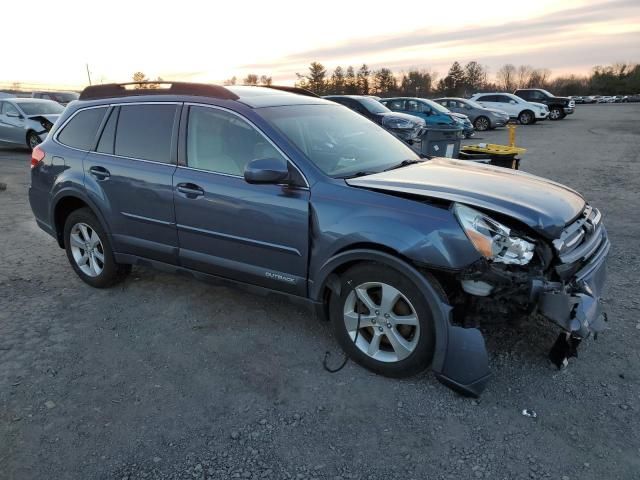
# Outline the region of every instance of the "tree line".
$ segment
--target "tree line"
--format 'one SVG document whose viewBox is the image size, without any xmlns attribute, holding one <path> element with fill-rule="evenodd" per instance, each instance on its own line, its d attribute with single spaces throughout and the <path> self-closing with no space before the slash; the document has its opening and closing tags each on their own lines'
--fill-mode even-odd
<svg viewBox="0 0 640 480">
<path fill-rule="evenodd" d="M 589 75 L 569 75 L 552 78 L 550 69 L 536 68 L 529 65 L 506 64 L 498 69 L 493 79 L 490 79 L 488 68 L 473 60 L 465 64 L 454 61 L 445 76 L 438 80 L 438 74 L 428 69 L 412 70 L 396 74 L 389 68 L 372 69 L 364 63 L 357 70 L 352 66 L 345 67 L 337 66 L 331 73 L 320 62 L 311 62 L 305 74 L 296 73 L 296 86 L 307 89 L 319 95 L 341 94 L 372 95 L 383 97 L 400 96 L 432 97 L 441 96 L 452 96 L 467 97 L 477 92 L 498 91 L 511 92 L 519 88 L 544 88 L 557 95 L 611 95 L 640 93 L 640 64 L 622 63 L 594 67 Z M 272 76 L 249 74 L 240 81 L 236 76 L 225 81 L 223 85 L 257 85 L 268 86 L 273 84 Z M 150 81 L 143 72 L 136 72 L 133 76 L 133 82 Z M 159 76 L 155 81 L 163 82 Z"/>
<path fill-rule="evenodd" d="M 499 68 L 492 79 L 488 68 L 476 61 L 471 61 L 463 65 L 455 60 L 444 77 L 439 78 L 437 73 L 429 69 L 415 69 L 397 74 L 388 68 L 371 69 L 366 63 L 357 68 L 337 66 L 331 73 L 320 62 L 311 62 L 305 74 L 296 73 L 296 86 L 304 88 L 320 95 L 339 94 L 374 95 L 383 97 L 396 96 L 416 96 L 421 97 L 454 96 L 467 97 L 477 92 L 496 91 L 511 92 L 519 88 L 544 88 L 557 95 L 588 95 L 593 94 L 608 95 L 640 93 L 640 65 L 629 63 L 618 63 L 608 66 L 595 66 L 589 75 L 569 75 L 552 78 L 552 70 L 525 65 L 506 64 Z M 244 78 L 243 84 L 254 85 L 272 85 L 272 77 L 250 74 Z M 238 82 L 235 76 L 224 83 L 232 86 Z"/>
</svg>

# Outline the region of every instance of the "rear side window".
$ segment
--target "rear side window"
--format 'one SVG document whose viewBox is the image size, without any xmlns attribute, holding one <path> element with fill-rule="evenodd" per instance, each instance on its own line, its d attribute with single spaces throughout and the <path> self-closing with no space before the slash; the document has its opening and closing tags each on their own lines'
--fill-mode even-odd
<svg viewBox="0 0 640 480">
<path fill-rule="evenodd" d="M 141 104 L 139 105 L 121 105 L 117 126 L 115 142 L 115 155 L 166 163 L 171 163 L 171 141 L 177 105 L 173 104 Z"/>
<path fill-rule="evenodd" d="M 107 110 L 107 106 L 98 108 L 93 108 L 82 110 L 75 114 L 62 130 L 56 139 L 64 145 L 82 150 L 91 150 L 95 144 L 97 131 Z"/>
<path fill-rule="evenodd" d="M 102 153 L 113 154 L 114 150 L 115 134 L 119 108 L 115 107 L 111 112 L 100 137 L 96 151 Z"/>
</svg>

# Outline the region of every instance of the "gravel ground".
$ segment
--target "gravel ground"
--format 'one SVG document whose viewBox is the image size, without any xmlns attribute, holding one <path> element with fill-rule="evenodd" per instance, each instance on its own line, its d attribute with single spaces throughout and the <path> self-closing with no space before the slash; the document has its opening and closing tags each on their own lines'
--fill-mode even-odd
<svg viewBox="0 0 640 480">
<path fill-rule="evenodd" d="M 189 479 L 350 479 L 640 479 L 640 327 L 638 294 L 640 218 L 640 104 L 579 106 L 576 114 L 563 121 L 518 128 L 518 144 L 528 149 L 521 168 L 575 187 L 603 211 L 613 247 L 609 259 L 609 292 L 606 298 L 611 330 L 584 342 L 579 356 L 562 372 L 551 367 L 545 357 L 558 331 L 537 322 L 510 329 L 493 327 L 486 333 L 494 376 L 480 400 L 462 398 L 438 383 L 430 373 L 405 381 L 376 376 L 350 362 L 340 373 L 328 374 L 320 366 L 326 349 L 336 364 L 341 358 L 328 327 L 305 310 L 279 298 L 255 296 L 241 291 L 136 267 L 126 282 L 111 290 L 94 290 L 77 279 L 55 241 L 37 228 L 27 203 L 28 153 L 0 148 L 0 181 L 8 184 L 0 197 L 0 479 L 184 478 Z M 472 140 L 506 143 L 507 131 L 503 128 Z M 522 416 L 522 409 L 535 410 L 537 418 Z"/>
</svg>

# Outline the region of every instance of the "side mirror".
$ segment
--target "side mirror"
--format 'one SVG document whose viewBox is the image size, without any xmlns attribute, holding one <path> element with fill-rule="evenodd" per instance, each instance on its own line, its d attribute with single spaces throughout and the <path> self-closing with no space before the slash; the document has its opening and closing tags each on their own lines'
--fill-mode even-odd
<svg viewBox="0 0 640 480">
<path fill-rule="evenodd" d="M 14 118 L 22 118 L 22 116 L 18 113 L 12 112 L 6 113 L 7 117 Z"/>
<path fill-rule="evenodd" d="M 262 159 L 255 159 L 251 161 L 245 166 L 244 177 L 246 182 L 252 184 L 275 184 L 282 183 L 288 179 L 289 175 L 288 164 L 283 158 L 264 158 Z"/>
<path fill-rule="evenodd" d="M 512 100 L 509 101 L 509 103 L 513 105 L 517 104 L 517 103 L 516 101 L 512 99 Z"/>
</svg>

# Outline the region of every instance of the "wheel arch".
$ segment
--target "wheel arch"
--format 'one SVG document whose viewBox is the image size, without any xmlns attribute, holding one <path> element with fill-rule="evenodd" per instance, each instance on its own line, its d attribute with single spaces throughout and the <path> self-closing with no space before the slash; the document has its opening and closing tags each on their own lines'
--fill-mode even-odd
<svg viewBox="0 0 640 480">
<path fill-rule="evenodd" d="M 430 276 L 397 253 L 390 253 L 388 248 L 378 245 L 362 244 L 339 252 L 326 261 L 317 273 L 314 279 L 309 281 L 309 293 L 312 300 L 321 301 L 325 290 L 340 285 L 336 272 L 360 262 L 376 262 L 397 270 L 411 279 L 426 299 L 434 322 L 435 332 L 435 346 L 432 363 L 432 368 L 438 380 L 454 390 L 464 395 L 478 397 L 483 390 L 490 376 L 487 352 L 482 334 L 478 328 L 465 328 L 452 325 L 451 320 L 452 309 L 442 291 L 438 291 L 439 284 L 431 284 Z"/>
<path fill-rule="evenodd" d="M 52 203 L 51 217 L 56 239 L 60 247 L 64 249 L 64 225 L 68 217 L 72 212 L 81 208 L 89 208 L 96 217 L 105 231 L 110 235 L 110 231 L 104 218 L 100 212 L 93 203 L 86 196 L 74 190 L 72 191 L 60 191 Z"/>
</svg>

